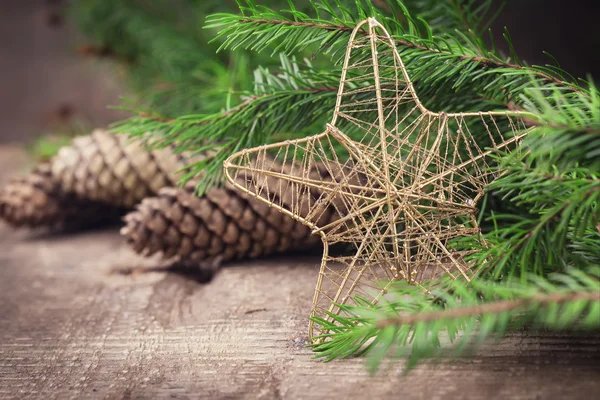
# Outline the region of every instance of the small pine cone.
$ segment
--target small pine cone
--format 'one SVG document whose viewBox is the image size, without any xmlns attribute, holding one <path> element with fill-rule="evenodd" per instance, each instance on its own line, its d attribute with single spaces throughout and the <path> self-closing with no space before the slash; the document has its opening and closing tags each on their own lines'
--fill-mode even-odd
<svg viewBox="0 0 600 400">
<path fill-rule="evenodd" d="M 52 174 L 65 192 L 74 193 L 81 198 L 100 202 L 118 207 L 131 208 L 146 197 L 156 195 L 162 187 L 177 185 L 179 171 L 192 163 L 199 161 L 212 153 L 207 152 L 193 156 L 174 153 L 173 148 L 167 148 L 148 151 L 140 140 L 130 141 L 127 135 L 116 135 L 100 130 L 96 130 L 90 135 L 75 138 L 70 146 L 62 147 L 51 162 Z"/>
<path fill-rule="evenodd" d="M 135 211 L 125 216 L 126 225 L 121 231 L 135 251 L 147 256 L 162 251 L 163 258 L 181 261 L 206 262 L 217 258 L 219 262 L 245 258 L 252 258 L 299 249 L 313 247 L 320 242 L 319 236 L 313 235 L 308 227 L 262 202 L 239 192 L 230 185 L 220 188 L 211 188 L 202 197 L 195 196 L 193 184 L 189 184 L 184 188 L 164 188 L 159 192 L 158 196 L 144 199 Z M 332 207 L 325 212 L 322 221 L 333 221 L 339 217 Z"/>
<path fill-rule="evenodd" d="M 99 203 L 80 199 L 76 195 L 64 193 L 57 182 L 52 179 L 51 165 L 46 163 L 40 165 L 29 175 L 12 180 L 4 189 L 0 190 L 0 218 L 15 227 L 27 226 L 32 228 L 41 227 L 71 228 L 89 226 L 103 222 L 116 221 L 123 211 L 113 207 L 109 207 Z"/>
</svg>

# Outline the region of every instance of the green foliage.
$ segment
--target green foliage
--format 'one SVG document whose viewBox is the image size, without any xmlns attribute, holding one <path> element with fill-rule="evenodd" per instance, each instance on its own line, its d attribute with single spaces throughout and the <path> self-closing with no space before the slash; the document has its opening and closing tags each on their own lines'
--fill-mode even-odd
<svg viewBox="0 0 600 400">
<path fill-rule="evenodd" d="M 326 116 L 321 108 L 325 105 L 329 108 L 334 107 L 337 91 L 336 76 L 325 71 L 321 72 L 314 71 L 308 60 L 303 71 L 296 62 L 281 55 L 281 68 L 277 74 L 272 74 L 268 68 L 258 68 L 254 74 L 254 89 L 243 94 L 241 103 L 214 114 L 197 115 L 168 120 L 157 114 L 135 117 L 119 125 L 117 129 L 135 135 L 144 135 L 154 140 L 153 146 L 163 146 L 169 143 L 174 143 L 182 150 L 195 149 L 220 148 L 214 159 L 208 159 L 193 166 L 188 176 L 204 175 L 202 190 L 219 178 L 223 159 L 230 154 L 254 143 L 263 144 L 273 140 L 281 140 L 287 132 L 303 132 L 307 134 L 323 128 Z M 320 101 L 313 101 L 317 96 Z"/>
<path fill-rule="evenodd" d="M 367 354 L 373 371 L 385 356 L 407 357 L 409 367 L 424 358 L 441 354 L 448 348 L 461 352 L 470 345 L 525 324 L 553 329 L 600 327 L 599 271 L 600 253 L 599 211 L 600 181 L 600 94 L 591 82 L 576 79 L 558 67 L 554 59 L 546 66 L 529 66 L 514 52 L 508 32 L 503 35 L 511 50 L 509 55 L 501 54 L 487 38 L 489 25 L 497 11 L 492 1 L 456 0 L 314 0 L 299 2 L 285 0 L 222 2 L 154 0 L 150 2 L 106 0 L 82 0 L 73 4 L 73 14 L 95 46 L 107 47 L 126 69 L 139 100 L 131 109 L 133 117 L 118 124 L 115 129 L 146 138 L 157 147 L 175 143 L 179 151 L 199 151 L 208 147 L 219 147 L 217 156 L 191 167 L 188 177 L 203 175 L 200 191 L 220 182 L 222 160 L 239 149 L 320 132 L 331 117 L 341 70 L 340 61 L 355 23 L 367 17 L 376 17 L 389 30 L 423 103 L 431 110 L 452 112 L 509 109 L 522 114 L 526 123 L 536 128 L 523 140 L 521 153 L 497 155 L 497 166 L 504 174 L 489 186 L 481 216 L 484 238 L 463 238 L 454 245 L 480 248 L 470 258 L 480 269 L 470 282 L 440 280 L 431 294 L 416 287 L 399 284 L 389 293 L 388 302 L 374 306 L 358 299 L 358 307 L 341 306 L 346 314 L 335 317 L 336 325 L 327 325 L 331 333 L 313 348 L 325 359 Z"/>
<path fill-rule="evenodd" d="M 485 264 L 495 278 L 508 275 L 525 277 L 529 271 L 542 275 L 548 272 L 560 271 L 569 266 L 585 266 L 598 257 L 598 247 L 593 245 L 600 239 L 598 231 L 600 220 L 600 156 L 600 113 L 599 92 L 591 84 L 589 96 L 578 93 L 570 93 L 568 97 L 559 89 L 548 89 L 536 86 L 527 90 L 527 96 L 523 96 L 523 108 L 540 117 L 540 122 L 533 122 L 537 127 L 526 138 L 522 145 L 527 150 L 524 155 L 506 154 L 499 161 L 500 167 L 505 173 L 487 188 L 513 207 L 506 212 L 489 216 L 495 228 L 485 236 L 489 246 L 477 254 L 476 263 Z"/>
<path fill-rule="evenodd" d="M 359 299 L 356 306 L 340 305 L 341 315 L 332 315 L 334 323 L 318 317 L 313 319 L 328 333 L 321 336 L 322 341 L 312 345 L 317 357 L 330 360 L 358 355 L 368 356 L 368 368 L 374 373 L 386 356 L 407 359 L 406 368 L 411 369 L 421 359 L 452 353 L 456 355 L 483 343 L 490 337 L 501 338 L 507 331 L 525 327 L 565 330 L 597 328 L 600 317 L 600 266 L 585 270 L 571 269 L 563 273 L 551 274 L 546 280 L 531 274 L 524 282 L 518 283 L 510 280 L 502 282 L 476 278 L 468 283 L 462 280 L 442 280 L 431 293 L 425 293 L 414 286 L 398 282 L 378 305 Z"/>
<path fill-rule="evenodd" d="M 320 76 L 325 83 L 322 90 L 314 90 L 314 85 L 299 80 L 298 86 L 285 88 L 276 102 L 268 102 L 261 90 L 261 81 L 257 80 L 252 89 L 240 90 L 218 112 L 190 114 L 175 118 L 156 111 L 147 111 L 117 126 L 118 130 L 130 132 L 134 135 L 150 135 L 157 144 L 177 142 L 181 150 L 204 146 L 225 145 L 219 155 L 205 164 L 196 166 L 195 171 L 207 174 L 199 189 L 204 190 L 211 183 L 219 181 L 220 165 L 233 150 L 267 143 L 274 137 L 285 135 L 300 137 L 311 132 L 302 128 L 293 121 L 308 103 L 318 114 L 308 114 L 304 127 L 309 128 L 315 123 L 330 117 L 332 97 L 341 68 L 339 60 L 345 49 L 349 33 L 357 21 L 369 15 L 375 15 L 384 22 L 395 40 L 419 94 L 428 108 L 435 110 L 459 111 L 488 110 L 506 106 L 519 107 L 524 101 L 522 97 L 532 85 L 539 84 L 548 89 L 557 88 L 568 98 L 575 95 L 589 96 L 588 90 L 565 81 L 545 69 L 529 67 L 503 59 L 492 50 L 483 51 L 484 40 L 469 40 L 467 35 L 453 35 L 447 32 L 439 37 L 432 33 L 459 26 L 468 14 L 469 26 L 479 26 L 474 17 L 488 9 L 471 12 L 468 6 L 461 8 L 462 14 L 448 12 L 446 7 L 427 7 L 421 2 L 407 2 L 419 5 L 439 25 L 431 25 L 418 17 L 413 17 L 402 3 L 393 1 L 377 2 L 387 6 L 377 7 L 373 1 L 352 2 L 346 7 L 345 2 L 311 1 L 312 12 L 299 10 L 292 5 L 281 11 L 247 1 L 239 4 L 242 15 L 222 13 L 207 16 L 206 28 L 219 31 L 214 41 L 220 44 L 220 50 L 238 51 L 243 48 L 258 53 L 269 48 L 283 60 L 279 69 L 270 68 L 268 73 L 273 81 L 291 73 L 285 66 L 293 62 L 288 58 L 291 53 L 311 54 L 319 69 L 305 62 L 296 64 L 296 74 Z M 260 126 L 245 118 L 250 111 L 260 109 Z M 259 79 L 265 79 L 265 69 L 257 73 Z M 247 134 L 251 125 L 257 133 Z M 327 55 L 328 68 L 321 67 L 327 63 L 322 59 Z M 235 108 L 231 105 L 239 105 L 241 100 L 243 107 Z M 432 17 L 435 11 L 439 14 L 437 19 Z M 477 29 L 468 34 L 473 36 Z"/>
</svg>

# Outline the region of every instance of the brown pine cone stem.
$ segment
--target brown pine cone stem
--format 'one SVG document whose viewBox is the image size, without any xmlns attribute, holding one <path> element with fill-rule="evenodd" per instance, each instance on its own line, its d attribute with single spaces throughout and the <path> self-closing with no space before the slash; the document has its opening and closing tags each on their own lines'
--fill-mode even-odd
<svg viewBox="0 0 600 400">
<path fill-rule="evenodd" d="M 193 185 L 189 184 L 184 188 L 163 188 L 156 197 L 145 198 L 135 211 L 130 213 L 125 217 L 126 225 L 121 231 L 135 251 L 148 256 L 161 251 L 165 259 L 200 262 L 211 260 L 227 261 L 244 258 L 252 258 L 316 246 L 320 241 L 319 237 L 311 234 L 308 227 L 260 201 L 242 194 L 231 186 L 210 189 L 200 198 L 193 193 Z M 337 213 L 332 209 L 324 213 L 323 220 L 334 220 L 338 218 Z"/>
</svg>

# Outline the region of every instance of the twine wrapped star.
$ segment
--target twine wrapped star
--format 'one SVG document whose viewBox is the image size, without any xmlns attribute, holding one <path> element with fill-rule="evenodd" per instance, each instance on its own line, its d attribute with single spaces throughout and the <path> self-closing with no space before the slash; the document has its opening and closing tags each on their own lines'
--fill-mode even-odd
<svg viewBox="0 0 600 400">
<path fill-rule="evenodd" d="M 485 185 L 495 176 L 488 164 L 491 153 L 516 147 L 527 130 L 517 113 L 507 111 L 456 113 L 432 112 L 421 104 L 390 34 L 374 19 L 370 18 L 358 24 L 352 33 L 347 47 L 333 119 L 322 134 L 241 151 L 231 156 L 224 164 L 226 176 L 231 183 L 244 192 L 259 199 L 304 223 L 323 239 L 324 250 L 315 292 L 312 315 L 331 319 L 330 314 L 340 313 L 339 305 L 354 301 L 354 294 L 376 303 L 394 281 L 401 280 L 420 285 L 442 274 L 469 279 L 469 266 L 464 257 L 474 250 L 455 248 L 453 241 L 457 238 L 479 234 L 476 204 L 483 195 Z M 323 214 L 333 206 L 337 211 L 339 219 L 324 224 Z M 334 254 L 331 247 L 335 243 L 350 251 Z M 311 337 L 323 333 L 311 322 L 309 333 Z"/>
</svg>

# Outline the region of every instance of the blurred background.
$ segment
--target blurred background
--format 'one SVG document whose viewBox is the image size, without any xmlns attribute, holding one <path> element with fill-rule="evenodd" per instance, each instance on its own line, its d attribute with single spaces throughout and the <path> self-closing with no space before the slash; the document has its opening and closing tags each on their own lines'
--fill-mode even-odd
<svg viewBox="0 0 600 400">
<path fill-rule="evenodd" d="M 67 0 L 0 0 L 0 131 L 0 143 L 31 143 L 37 137 L 55 132 L 84 132 L 95 127 L 103 127 L 128 115 L 107 107 L 121 104 L 120 96 L 127 96 L 127 88 L 118 68 L 110 60 L 110 55 L 85 52 L 85 40 L 62 10 L 67 4 Z M 600 10 L 600 3 L 582 0 L 509 0 L 493 26 L 496 36 L 500 36 L 504 26 L 509 28 L 517 53 L 531 64 L 544 64 L 549 60 L 541 51 L 546 50 L 555 57 L 564 69 L 579 77 L 589 74 L 600 77 L 600 35 L 595 27 Z"/>
</svg>

